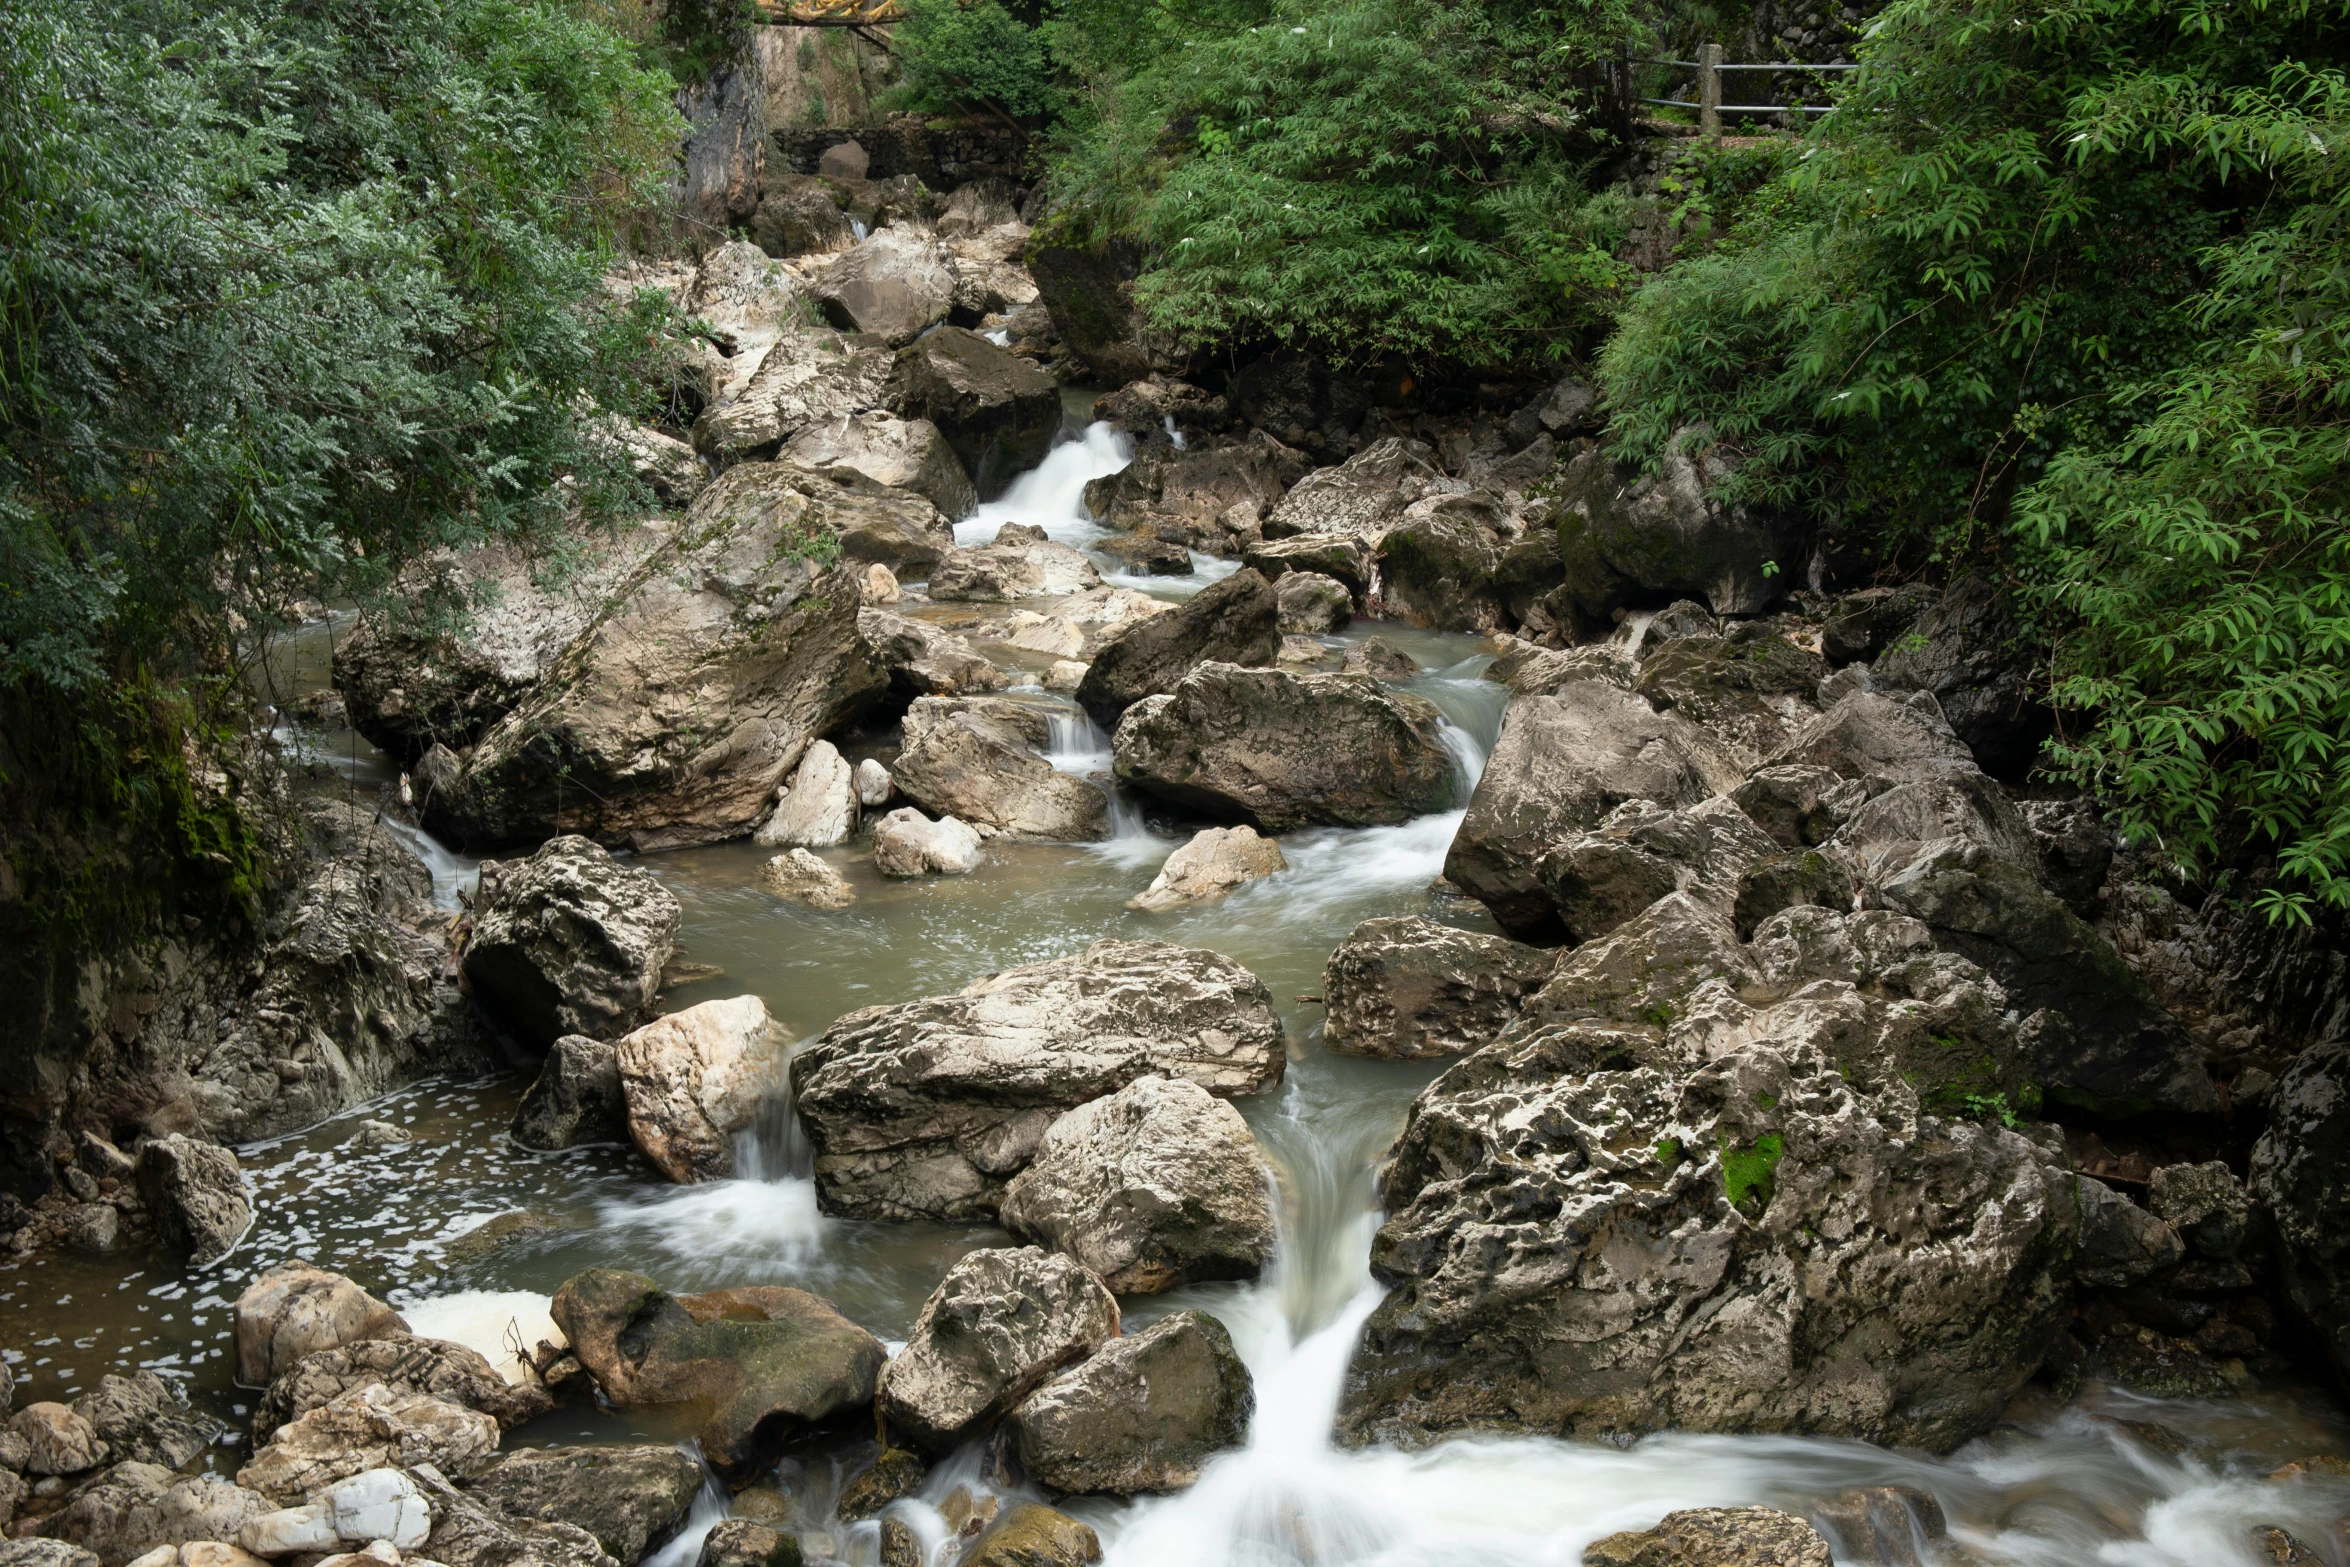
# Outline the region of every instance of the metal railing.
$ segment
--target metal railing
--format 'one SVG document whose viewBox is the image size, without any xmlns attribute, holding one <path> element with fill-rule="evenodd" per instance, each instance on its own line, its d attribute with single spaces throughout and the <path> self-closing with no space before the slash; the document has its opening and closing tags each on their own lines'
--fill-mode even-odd
<svg viewBox="0 0 2350 1567">
<path fill-rule="evenodd" d="M 1663 58 L 1630 60 L 1627 65 L 1665 65 L 1696 72 L 1696 100 L 1640 96 L 1636 101 L 1648 104 L 1697 110 L 1702 135 L 1719 135 L 1723 114 L 1783 114 L 1828 112 L 1832 105 L 1798 104 L 1726 104 L 1722 102 L 1722 76 L 1732 72 L 1791 72 L 1834 73 L 1858 70 L 1857 64 L 1817 64 L 1790 62 L 1726 64 L 1722 44 L 1703 44 L 1695 61 Z"/>
</svg>

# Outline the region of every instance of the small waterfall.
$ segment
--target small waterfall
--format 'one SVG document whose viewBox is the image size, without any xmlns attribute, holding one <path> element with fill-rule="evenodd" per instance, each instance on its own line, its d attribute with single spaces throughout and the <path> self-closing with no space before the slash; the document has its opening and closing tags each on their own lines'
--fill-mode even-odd
<svg viewBox="0 0 2350 1567">
<path fill-rule="evenodd" d="M 681 1531 L 645 1558 L 644 1567 L 693 1567 L 700 1557 L 705 1539 L 717 1523 L 732 1515 L 731 1490 L 709 1470 L 706 1463 L 704 1484 L 692 1503 Z M 679 1444 L 680 1448 L 699 1461 L 703 1458 L 698 1445 L 690 1440 Z"/>
<path fill-rule="evenodd" d="M 1163 427 L 1175 450 L 1182 451 L 1187 450 L 1187 439 L 1177 425 L 1171 414 L 1163 415 Z"/>
<path fill-rule="evenodd" d="M 868 227 L 863 221 L 852 216 L 849 220 L 849 226 L 855 241 L 860 243 L 868 238 Z"/>
<path fill-rule="evenodd" d="M 422 828 L 391 816 L 379 816 L 378 822 L 425 866 L 432 877 L 434 908 L 455 912 L 479 887 L 480 861 L 450 849 Z"/>
<path fill-rule="evenodd" d="M 1050 735 L 1046 758 L 1057 770 L 1080 776 L 1109 772 L 1112 764 L 1112 739 L 1083 709 L 1071 705 L 1066 707 L 1055 706 L 1047 711 Z"/>
<path fill-rule="evenodd" d="M 1011 340 L 1009 330 L 1005 328 L 989 329 L 981 334 L 986 340 L 1000 348 L 1009 348 Z"/>
<path fill-rule="evenodd" d="M 991 544 L 998 529 L 1007 521 L 1039 525 L 1054 541 L 1081 547 L 1100 537 L 1103 531 L 1085 511 L 1082 498 L 1085 486 L 1092 480 L 1119 472 L 1133 460 L 1133 440 L 1104 422 L 1093 421 L 1080 434 L 1053 447 L 1039 466 L 1016 478 L 1001 496 L 980 506 L 971 516 L 955 526 L 956 542 L 965 546 Z"/>
</svg>

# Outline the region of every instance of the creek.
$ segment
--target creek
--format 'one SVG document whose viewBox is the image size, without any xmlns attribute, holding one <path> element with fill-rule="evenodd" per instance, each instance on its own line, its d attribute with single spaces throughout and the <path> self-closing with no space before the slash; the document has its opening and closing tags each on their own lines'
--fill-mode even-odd
<svg viewBox="0 0 2350 1567">
<path fill-rule="evenodd" d="M 1458 811 L 1381 829 L 1301 831 L 1282 840 L 1291 868 L 1211 906 L 1152 916 L 1125 907 L 1190 828 L 1128 798 L 1102 845 L 993 844 L 976 875 L 888 882 L 854 846 L 822 852 L 856 887 L 857 903 L 836 913 L 780 901 L 757 885 L 765 851 L 740 842 L 646 859 L 683 904 L 682 955 L 720 971 L 670 992 L 668 1007 L 752 991 L 796 1038 L 810 1038 L 847 1010 L 955 989 L 984 974 L 1116 936 L 1150 937 L 1223 951 L 1269 984 L 1290 1040 L 1290 1072 L 1276 1092 L 1238 1102 L 1276 1172 L 1282 1237 L 1277 1265 L 1258 1283 L 1198 1286 L 1126 1302 L 1128 1328 L 1195 1306 L 1223 1319 L 1257 1379 L 1252 1440 L 1173 1498 L 1069 1504 L 1100 1531 L 1112 1567 L 1575 1566 L 1588 1541 L 1684 1507 L 1760 1502 L 1790 1508 L 1853 1485 L 1913 1485 L 1939 1498 L 1956 1540 L 1983 1561 L 2027 1567 L 2252 1567 L 2252 1526 L 2283 1526 L 2326 1549 L 2343 1493 L 2266 1478 L 2281 1463 L 2350 1444 L 2339 1410 L 2317 1390 L 2273 1387 L 2237 1402 L 2158 1401 L 2091 1385 L 2067 1403 L 2027 1394 L 1999 1430 L 1944 1459 L 1815 1437 L 1663 1435 L 1620 1447 L 1533 1437 L 1463 1437 L 1418 1452 L 1336 1449 L 1327 1437 L 1354 1335 L 1379 1296 L 1365 1263 L 1376 1214 L 1371 1175 L 1413 1097 L 1440 1067 L 1338 1057 L 1320 1048 L 1320 968 L 1334 945 L 1363 918 L 1412 913 L 1491 931 L 1481 907 L 1433 892 Z M 779 1282 L 820 1292 L 895 1346 L 954 1257 L 1007 1239 L 989 1226 L 857 1223 L 820 1214 L 784 1105 L 745 1147 L 746 1179 L 672 1188 L 624 1148 L 523 1151 L 504 1135 L 527 1073 L 420 1083 L 294 1136 L 240 1150 L 261 1218 L 226 1262 L 183 1276 L 138 1262 L 47 1255 L 0 1266 L 0 1332 L 25 1400 L 72 1395 L 106 1371 L 147 1364 L 185 1379 L 198 1400 L 226 1418 L 247 1414 L 252 1395 L 230 1386 L 230 1301 L 256 1270 L 296 1256 L 347 1273 L 404 1309 L 419 1332 L 462 1339 L 489 1353 L 546 1335 L 545 1295 L 585 1266 L 640 1268 L 674 1290 Z M 1027 521 L 1080 548 L 1100 537 L 1077 500 L 1084 484 L 1127 460 L 1122 436 L 1085 426 L 957 531 L 983 543 L 1003 521 Z M 1468 785 L 1498 729 L 1503 701 L 1474 639 L 1381 626 L 1355 626 L 1333 643 L 1384 635 L 1428 671 L 1410 685 L 1446 711 Z M 782 1479 L 803 1524 L 855 1567 L 877 1562 L 876 1525 L 838 1526 L 827 1518 L 838 1477 L 820 1451 L 787 1458 Z M 512 1435 L 512 1444 L 679 1438 L 656 1412 L 566 1408 Z M 389 763 L 348 732 L 286 731 L 286 743 L 370 796 L 393 778 Z M 1108 740 L 1063 699 L 1015 690 L 1057 709 L 1054 761 L 1073 773 L 1104 768 Z M 453 908 L 473 868 L 414 828 L 386 823 L 433 869 L 438 900 Z M 287 644 L 278 672 L 299 688 L 321 684 L 333 621 Z M 660 1567 L 684 1567 L 725 1500 L 714 1487 Z M 1231 565 L 1202 559 L 1193 578 L 1113 578 L 1124 586 L 1178 598 Z M 925 1497 L 980 1479 L 978 1454 L 934 1470 Z M 392 1122 L 415 1140 L 386 1146 L 352 1140 L 361 1120 Z"/>
</svg>

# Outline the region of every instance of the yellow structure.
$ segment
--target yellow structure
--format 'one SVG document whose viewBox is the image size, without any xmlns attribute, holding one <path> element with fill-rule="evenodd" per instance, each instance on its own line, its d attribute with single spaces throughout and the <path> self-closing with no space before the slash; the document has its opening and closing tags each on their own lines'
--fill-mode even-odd
<svg viewBox="0 0 2350 1567">
<path fill-rule="evenodd" d="M 857 27 L 890 24 L 902 19 L 904 12 L 896 0 L 757 0 L 760 9 L 771 24 L 810 27 Z"/>
</svg>

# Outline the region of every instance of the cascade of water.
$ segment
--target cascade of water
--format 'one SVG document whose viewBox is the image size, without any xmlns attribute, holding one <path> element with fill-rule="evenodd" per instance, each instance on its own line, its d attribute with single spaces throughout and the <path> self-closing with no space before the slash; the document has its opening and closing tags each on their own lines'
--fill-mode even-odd
<svg viewBox="0 0 2350 1567">
<path fill-rule="evenodd" d="M 989 544 L 1003 523 L 1018 522 L 1041 527 L 1055 541 L 1082 547 L 1103 534 L 1083 506 L 1083 490 L 1091 480 L 1119 472 L 1133 460 L 1133 440 L 1102 421 L 1087 425 L 1080 434 L 1053 447 L 1039 465 L 1014 479 L 1001 496 L 983 504 L 956 527 L 956 543 L 966 546 Z"/>
<path fill-rule="evenodd" d="M 1177 426 L 1171 414 L 1163 415 L 1163 428 L 1175 450 L 1182 451 L 1187 450 L 1187 438 Z"/>
<path fill-rule="evenodd" d="M 444 910 L 456 911 L 479 887 L 480 861 L 450 849 L 421 827 L 389 816 L 382 816 L 377 819 L 386 830 L 424 864 L 432 878 L 434 907 Z"/>
<path fill-rule="evenodd" d="M 851 216 L 849 224 L 854 240 L 861 243 L 868 237 L 868 226 L 861 220 Z"/>
<path fill-rule="evenodd" d="M 1112 757 L 1111 737 L 1081 708 L 1071 705 L 1048 708 L 1049 740 L 1046 758 L 1059 771 L 1083 776 L 1110 771 Z"/>
</svg>

